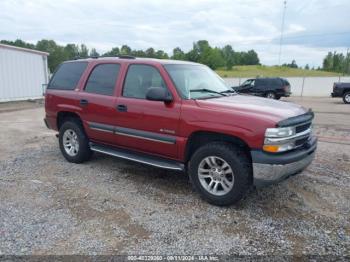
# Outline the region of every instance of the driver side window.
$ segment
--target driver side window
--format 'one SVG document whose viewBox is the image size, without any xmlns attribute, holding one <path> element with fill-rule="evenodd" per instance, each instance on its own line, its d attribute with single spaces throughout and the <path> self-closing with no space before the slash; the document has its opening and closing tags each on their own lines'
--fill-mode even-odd
<svg viewBox="0 0 350 262">
<path fill-rule="evenodd" d="M 134 64 L 129 66 L 126 78 L 125 79 L 123 91 L 123 96 L 126 97 L 144 99 L 146 98 L 146 93 L 150 87 L 161 87 L 166 88 L 165 83 L 158 70 L 154 67 L 149 65 Z"/>
<path fill-rule="evenodd" d="M 254 80 L 252 79 L 248 79 L 250 80 L 246 80 L 243 84 L 243 86 L 249 87 L 254 86 Z"/>
</svg>

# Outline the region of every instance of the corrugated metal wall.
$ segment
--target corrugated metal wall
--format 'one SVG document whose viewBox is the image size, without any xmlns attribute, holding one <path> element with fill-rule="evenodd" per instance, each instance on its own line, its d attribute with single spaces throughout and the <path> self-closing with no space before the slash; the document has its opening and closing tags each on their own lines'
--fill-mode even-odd
<svg viewBox="0 0 350 262">
<path fill-rule="evenodd" d="M 48 80 L 47 57 L 44 55 L 18 50 L 6 48 L 0 46 L 0 102 L 7 101 L 30 99 L 42 97 L 42 91 L 43 93 L 42 85 L 47 83 Z"/>
</svg>

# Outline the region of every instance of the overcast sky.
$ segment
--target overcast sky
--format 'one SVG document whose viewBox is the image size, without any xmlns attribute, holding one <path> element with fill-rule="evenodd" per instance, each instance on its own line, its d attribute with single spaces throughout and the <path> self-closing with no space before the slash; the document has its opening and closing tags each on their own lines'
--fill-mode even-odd
<svg viewBox="0 0 350 262">
<path fill-rule="evenodd" d="M 173 48 L 178 46 L 186 52 L 190 49 L 194 41 L 205 39 L 212 45 L 221 47 L 230 43 L 236 51 L 254 49 L 258 52 L 262 63 L 270 65 L 278 64 L 279 43 L 283 5 L 283 1 L 279 0 L 178 0 L 149 0 L 145 1 L 129 0 L 62 0 L 52 1 L 40 0 L 36 1 L 26 0 L 0 0 L 0 39 L 13 40 L 19 38 L 33 43 L 41 39 L 52 39 L 61 44 L 72 43 L 86 43 L 89 48 L 94 47 L 100 52 L 105 52 L 115 46 L 126 44 L 135 49 L 144 49 L 151 47 L 164 50 L 171 54 Z M 299 65 L 319 66 L 328 51 L 335 51 L 346 52 L 346 48 L 350 46 L 350 0 L 288 0 L 287 4 L 281 62 L 290 62 L 294 58 Z"/>
</svg>

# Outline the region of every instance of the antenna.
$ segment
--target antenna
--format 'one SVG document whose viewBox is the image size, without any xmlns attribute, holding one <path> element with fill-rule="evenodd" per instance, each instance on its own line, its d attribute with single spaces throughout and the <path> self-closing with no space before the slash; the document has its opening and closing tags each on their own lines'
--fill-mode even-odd
<svg viewBox="0 0 350 262">
<path fill-rule="evenodd" d="M 279 50 L 278 61 L 278 65 L 282 64 L 281 63 L 281 59 L 282 47 L 283 34 L 284 28 L 285 17 L 286 7 L 287 1 L 285 0 L 283 3 L 284 7 L 283 5 L 283 9 L 282 19 L 281 28 L 280 43 Z"/>
</svg>

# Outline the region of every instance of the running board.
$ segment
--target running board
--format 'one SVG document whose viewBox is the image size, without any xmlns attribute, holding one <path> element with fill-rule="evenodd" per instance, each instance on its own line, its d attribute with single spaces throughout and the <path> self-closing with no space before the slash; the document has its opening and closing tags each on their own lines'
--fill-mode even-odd
<svg viewBox="0 0 350 262">
<path fill-rule="evenodd" d="M 160 168 L 173 170 L 184 171 L 184 166 L 182 163 L 172 160 L 157 157 L 128 150 L 114 147 L 111 147 L 99 144 L 94 143 L 90 143 L 90 147 L 92 151 L 98 152 L 117 157 L 149 165 L 154 166 Z"/>
</svg>

